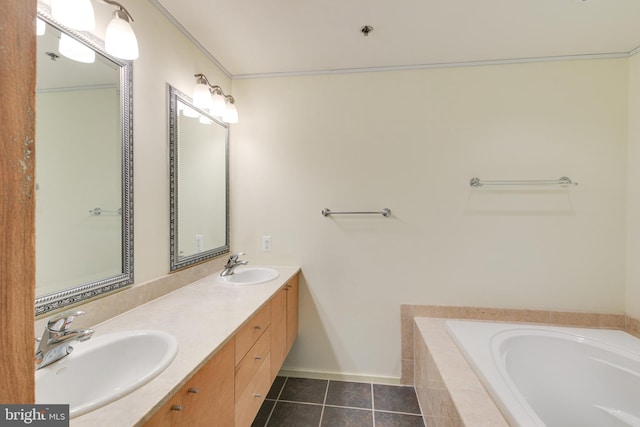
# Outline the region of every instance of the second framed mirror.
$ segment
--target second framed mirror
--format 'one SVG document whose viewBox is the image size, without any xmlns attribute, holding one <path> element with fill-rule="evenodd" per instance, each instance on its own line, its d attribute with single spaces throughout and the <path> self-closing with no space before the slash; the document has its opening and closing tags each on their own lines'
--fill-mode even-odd
<svg viewBox="0 0 640 427">
<path fill-rule="evenodd" d="M 229 252 L 228 164 L 228 148 L 229 130 L 227 124 L 218 120 L 206 112 L 195 107 L 188 96 L 168 85 L 169 107 L 170 177 L 170 270 L 175 271 Z"/>
</svg>

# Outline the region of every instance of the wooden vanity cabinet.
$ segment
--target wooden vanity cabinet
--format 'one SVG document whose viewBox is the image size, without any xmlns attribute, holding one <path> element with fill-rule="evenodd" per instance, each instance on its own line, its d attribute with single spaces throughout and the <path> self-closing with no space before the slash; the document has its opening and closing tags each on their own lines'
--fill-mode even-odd
<svg viewBox="0 0 640 427">
<path fill-rule="evenodd" d="M 271 372 L 270 376 L 272 383 L 277 375 L 297 336 L 298 330 L 298 283 L 297 276 L 293 276 L 271 300 L 272 311 L 271 332 Z"/>
<path fill-rule="evenodd" d="M 234 334 L 232 338 L 166 403 L 159 409 L 145 425 L 145 427 L 205 426 L 210 427 L 249 427 L 257 414 L 297 335 L 298 329 L 298 279 L 297 275 L 292 278 Z"/>
<path fill-rule="evenodd" d="M 145 425 L 145 427 L 192 426 L 223 427 L 234 426 L 234 360 L 235 340 L 232 338 L 166 403 L 161 407 Z"/>
</svg>

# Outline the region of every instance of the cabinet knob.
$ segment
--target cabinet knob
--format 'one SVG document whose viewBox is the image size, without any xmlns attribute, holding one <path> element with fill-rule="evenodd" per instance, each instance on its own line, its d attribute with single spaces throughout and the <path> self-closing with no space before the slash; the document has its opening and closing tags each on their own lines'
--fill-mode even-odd
<svg viewBox="0 0 640 427">
<path fill-rule="evenodd" d="M 255 356 L 255 360 L 261 360 L 264 358 L 260 356 Z"/>
<path fill-rule="evenodd" d="M 197 394 L 199 391 L 199 389 L 197 388 L 192 387 L 187 390 L 188 394 L 189 393 Z"/>
<path fill-rule="evenodd" d="M 182 405 L 172 405 L 171 407 L 171 411 L 182 411 L 183 408 Z"/>
<path fill-rule="evenodd" d="M 256 330 L 260 330 L 263 328 L 259 325 L 256 325 L 255 328 Z"/>
<path fill-rule="evenodd" d="M 261 394 L 260 393 L 256 393 L 255 395 L 254 393 L 254 397 L 259 398 L 261 397 Z"/>
</svg>

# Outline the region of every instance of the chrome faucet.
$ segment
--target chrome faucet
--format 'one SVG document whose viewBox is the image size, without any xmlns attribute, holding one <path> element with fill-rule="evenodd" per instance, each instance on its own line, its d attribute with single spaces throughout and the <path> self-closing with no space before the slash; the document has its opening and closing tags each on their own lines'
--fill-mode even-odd
<svg viewBox="0 0 640 427">
<path fill-rule="evenodd" d="M 240 261 L 239 262 L 238 257 L 245 255 L 245 253 L 232 254 L 224 267 L 224 270 L 220 274 L 220 276 L 226 276 L 233 275 L 235 269 L 239 266 L 248 264 L 248 261 L 244 260 Z"/>
<path fill-rule="evenodd" d="M 80 310 L 62 312 L 48 320 L 42 338 L 38 339 L 39 343 L 38 349 L 36 350 L 35 361 L 36 370 L 48 365 L 68 355 L 74 349 L 70 344 L 75 341 L 85 341 L 89 339 L 95 331 L 91 329 L 77 330 L 68 330 L 74 318 L 85 314 L 85 312 Z"/>
</svg>

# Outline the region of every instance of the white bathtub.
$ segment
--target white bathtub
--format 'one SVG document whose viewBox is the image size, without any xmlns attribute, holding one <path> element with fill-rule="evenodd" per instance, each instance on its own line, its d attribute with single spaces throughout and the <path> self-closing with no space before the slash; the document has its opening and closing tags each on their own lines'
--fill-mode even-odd
<svg viewBox="0 0 640 427">
<path fill-rule="evenodd" d="M 640 340 L 622 331 L 470 321 L 446 320 L 447 331 L 462 351 L 506 418 L 512 426 L 585 427 L 631 426 L 640 427 Z"/>
</svg>

